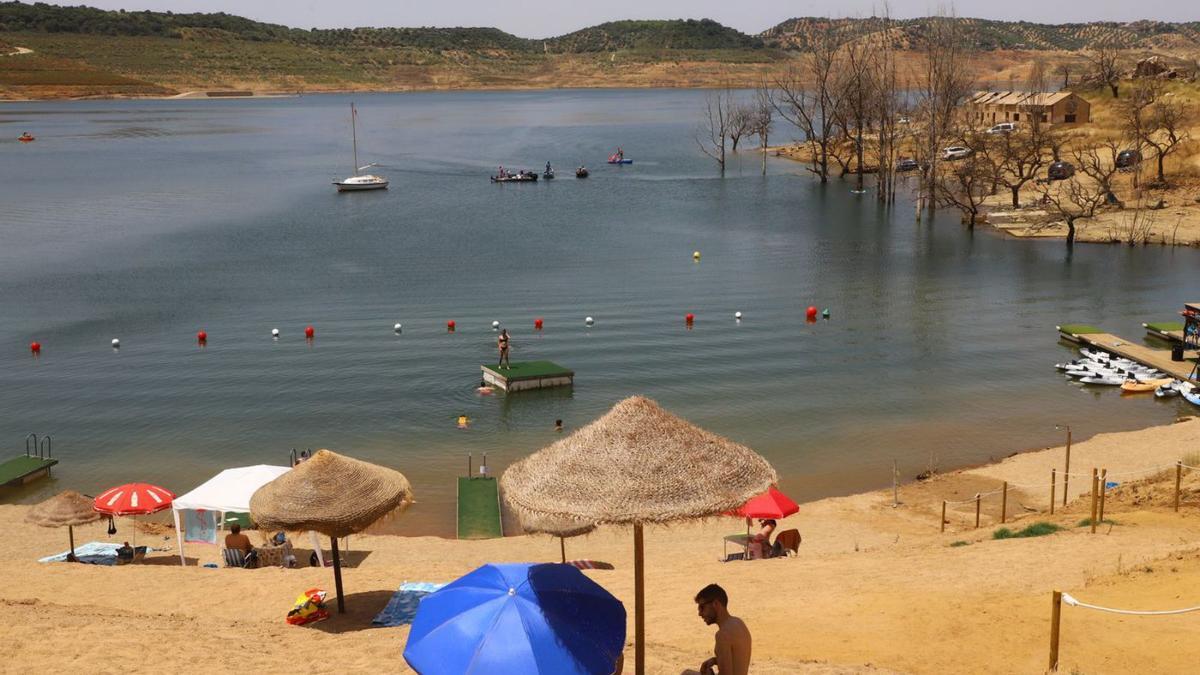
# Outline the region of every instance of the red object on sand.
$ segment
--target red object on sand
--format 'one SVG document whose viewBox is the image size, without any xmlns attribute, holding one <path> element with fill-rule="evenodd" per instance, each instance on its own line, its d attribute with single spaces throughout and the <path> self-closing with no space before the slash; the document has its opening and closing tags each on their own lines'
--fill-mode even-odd
<svg viewBox="0 0 1200 675">
<path fill-rule="evenodd" d="M 753 498 L 741 507 L 729 513 L 731 515 L 748 518 L 778 519 L 783 518 L 798 512 L 799 508 L 797 504 L 772 485 L 768 491 Z"/>
<path fill-rule="evenodd" d="M 94 499 L 94 508 L 97 512 L 112 516 L 145 515 L 162 511 L 170 507 L 176 495 L 161 487 L 143 483 L 132 483 L 110 488 Z"/>
</svg>

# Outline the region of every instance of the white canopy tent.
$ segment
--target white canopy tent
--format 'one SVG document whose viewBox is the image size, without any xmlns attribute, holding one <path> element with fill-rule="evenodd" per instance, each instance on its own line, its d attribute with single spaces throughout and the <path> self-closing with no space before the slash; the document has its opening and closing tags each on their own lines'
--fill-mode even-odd
<svg viewBox="0 0 1200 675">
<path fill-rule="evenodd" d="M 186 494 L 176 497 L 172 504 L 175 526 L 177 534 L 181 564 L 185 565 L 183 530 L 181 526 L 181 511 L 189 510 L 217 512 L 218 530 L 223 528 L 225 512 L 239 512 L 248 513 L 251 496 L 261 487 L 289 471 L 290 467 L 266 465 L 251 466 L 226 469 Z M 314 549 L 322 565 L 324 564 L 319 542 L 313 532 Z"/>
</svg>

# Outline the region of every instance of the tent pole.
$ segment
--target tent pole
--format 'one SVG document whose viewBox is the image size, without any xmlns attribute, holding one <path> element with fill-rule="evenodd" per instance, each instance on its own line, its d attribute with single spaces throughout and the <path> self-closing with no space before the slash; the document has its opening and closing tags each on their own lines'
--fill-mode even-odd
<svg viewBox="0 0 1200 675">
<path fill-rule="evenodd" d="M 183 536 L 184 534 L 181 528 L 180 511 L 178 510 L 172 509 L 175 528 L 177 535 L 177 542 L 181 566 L 186 566 L 186 561 L 184 555 L 184 541 Z"/>
<path fill-rule="evenodd" d="M 331 542 L 333 562 L 334 574 L 337 597 L 338 610 L 339 614 L 344 614 L 344 600 L 342 586 L 339 551 L 336 537 L 331 537 Z"/>
<path fill-rule="evenodd" d="M 643 527 L 638 522 L 634 527 L 635 598 L 635 675 L 645 675 L 644 604 L 644 562 Z"/>
</svg>

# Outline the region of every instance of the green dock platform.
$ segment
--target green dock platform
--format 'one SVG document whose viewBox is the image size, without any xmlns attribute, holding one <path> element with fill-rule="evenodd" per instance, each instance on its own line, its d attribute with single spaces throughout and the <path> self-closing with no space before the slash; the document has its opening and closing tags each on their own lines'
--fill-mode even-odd
<svg viewBox="0 0 1200 675">
<path fill-rule="evenodd" d="M 1155 323 L 1144 323 L 1142 324 L 1149 336 L 1159 339 L 1174 343 L 1176 342 L 1180 343 L 1184 343 L 1184 332 L 1185 324 L 1177 322 L 1159 322 Z"/>
<path fill-rule="evenodd" d="M 483 380 L 507 392 L 524 390 L 573 385 L 574 372 L 549 361 L 530 361 L 528 362 L 513 362 L 510 366 L 502 368 L 495 365 L 481 365 Z"/>
<path fill-rule="evenodd" d="M 57 459 L 39 457 L 35 455 L 25 455 L 0 463 L 0 486 L 13 486 L 27 483 L 49 474 L 50 468 L 58 463 Z"/>
<path fill-rule="evenodd" d="M 482 476 L 478 477 L 458 477 L 457 512 L 457 539 L 475 539 L 498 538 L 503 536 L 503 531 L 498 492 L 498 482 L 495 477 Z"/>
</svg>

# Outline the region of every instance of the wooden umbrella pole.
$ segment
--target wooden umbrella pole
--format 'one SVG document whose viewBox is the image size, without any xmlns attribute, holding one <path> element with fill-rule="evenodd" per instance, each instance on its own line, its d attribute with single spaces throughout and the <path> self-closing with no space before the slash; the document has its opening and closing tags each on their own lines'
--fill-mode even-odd
<svg viewBox="0 0 1200 675">
<path fill-rule="evenodd" d="M 1055 502 L 1056 494 L 1055 496 L 1056 480 L 1056 470 L 1052 468 L 1051 474 L 1050 499 L 1050 514 L 1054 515 Z"/>
<path fill-rule="evenodd" d="M 1104 519 L 1105 503 L 1107 488 L 1107 470 L 1105 467 L 1101 473 L 1099 484 L 1100 492 L 1098 512 L 1098 519 L 1099 523 L 1103 523 Z"/>
<path fill-rule="evenodd" d="M 331 545 L 333 561 L 335 588 L 337 596 L 338 611 L 340 615 L 345 613 L 343 591 L 338 543 L 336 537 L 331 537 Z"/>
<path fill-rule="evenodd" d="M 1049 659 L 1049 671 L 1053 672 L 1058 670 L 1059 660 L 1059 648 L 1061 605 L 1061 601 L 1062 593 L 1055 589 L 1052 593 L 1052 606 L 1051 629 Z"/>
<path fill-rule="evenodd" d="M 71 558 L 74 559 L 76 558 L 75 552 L 75 548 L 73 534 L 73 526 L 69 525 L 68 527 L 69 535 L 69 539 L 71 554 Z"/>
<path fill-rule="evenodd" d="M 635 675 L 645 675 L 644 601 L 644 559 L 643 526 L 639 523 L 634 525 L 635 602 Z"/>
<path fill-rule="evenodd" d="M 565 564 L 566 560 L 565 555 L 565 538 L 560 536 L 560 542 L 561 562 Z"/>
</svg>

